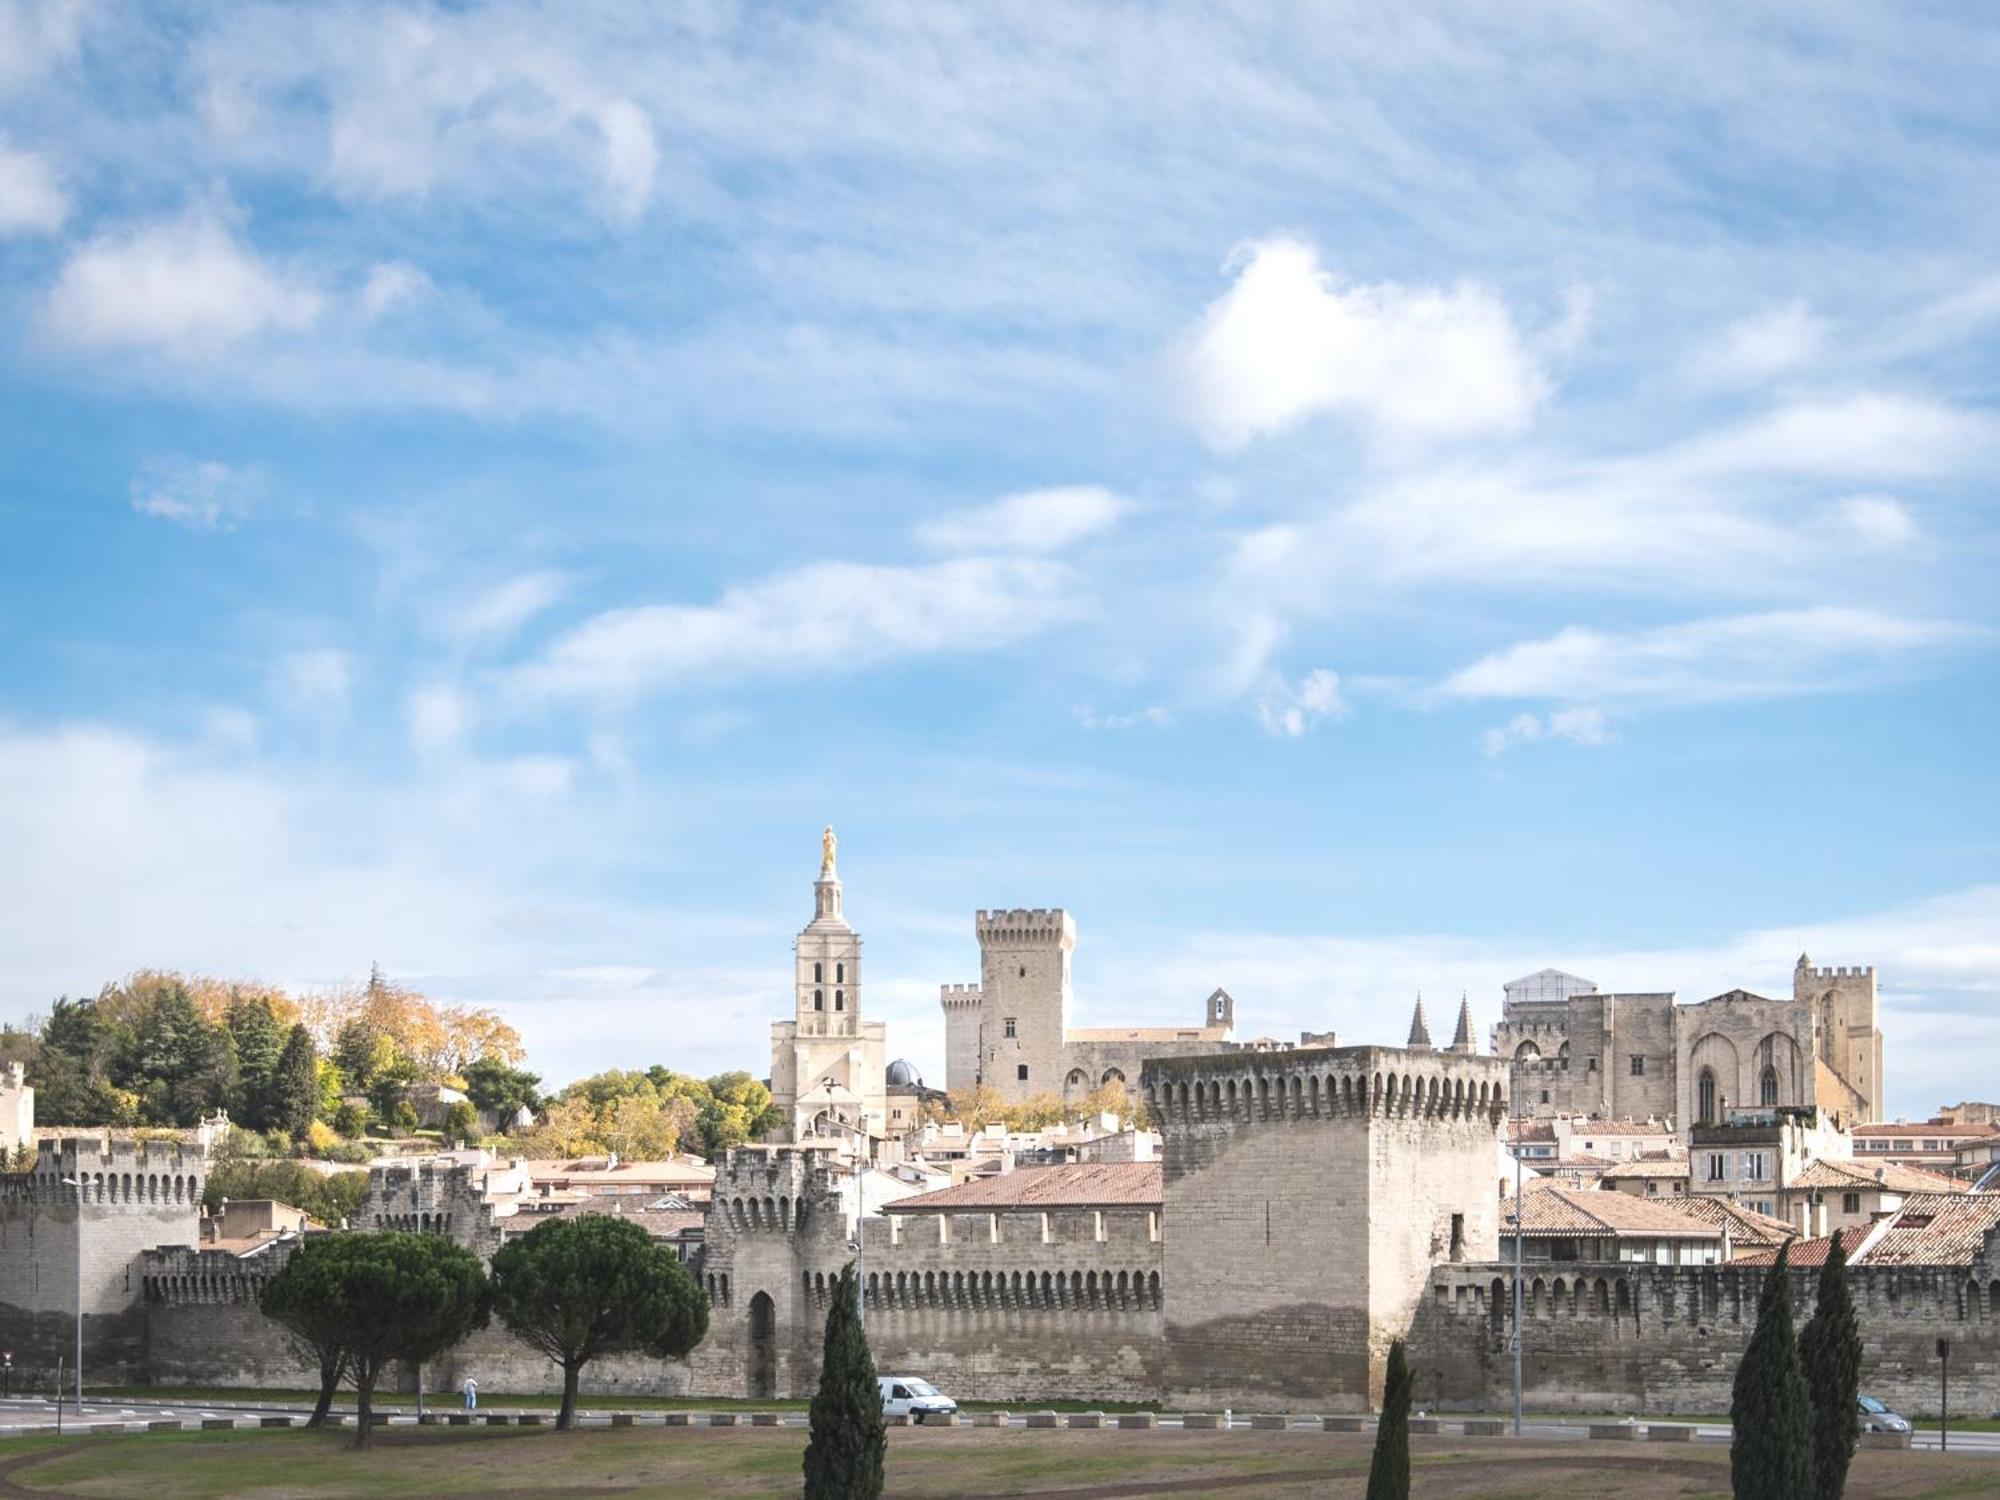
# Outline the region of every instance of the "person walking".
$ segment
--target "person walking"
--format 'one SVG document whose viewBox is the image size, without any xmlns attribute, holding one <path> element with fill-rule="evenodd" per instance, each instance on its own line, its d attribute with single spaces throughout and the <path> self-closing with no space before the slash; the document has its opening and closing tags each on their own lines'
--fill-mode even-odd
<svg viewBox="0 0 2000 1500">
<path fill-rule="evenodd" d="M 468 1376 L 463 1383 L 462 1389 L 463 1393 L 465 1410 L 469 1412 L 476 1411 L 478 1390 L 476 1378 Z"/>
</svg>

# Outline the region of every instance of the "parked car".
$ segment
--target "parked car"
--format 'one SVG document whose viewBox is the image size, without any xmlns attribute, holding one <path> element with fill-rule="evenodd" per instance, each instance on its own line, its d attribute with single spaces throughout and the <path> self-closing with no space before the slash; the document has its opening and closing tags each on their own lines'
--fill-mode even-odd
<svg viewBox="0 0 2000 1500">
<path fill-rule="evenodd" d="M 1899 1433 L 1910 1433 L 1911 1424 L 1879 1400 L 1865 1394 L 1858 1397 L 1860 1430 Z"/>
<path fill-rule="evenodd" d="M 924 1379 L 908 1376 L 883 1376 L 878 1378 L 885 1415 L 907 1415 L 915 1424 L 922 1424 L 927 1417 L 951 1415 L 957 1412 L 957 1403 Z"/>
</svg>

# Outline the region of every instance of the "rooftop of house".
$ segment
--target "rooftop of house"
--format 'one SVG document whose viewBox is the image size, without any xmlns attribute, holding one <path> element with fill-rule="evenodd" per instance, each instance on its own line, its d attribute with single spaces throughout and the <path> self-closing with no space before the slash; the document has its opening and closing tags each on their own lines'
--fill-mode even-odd
<svg viewBox="0 0 2000 1500">
<path fill-rule="evenodd" d="M 885 1206 L 884 1213 L 895 1214 L 1086 1208 L 1146 1208 L 1159 1206 L 1162 1200 L 1162 1168 L 1159 1162 L 1070 1164 L 1030 1168 L 970 1180 L 953 1187 L 905 1198 Z"/>
<path fill-rule="evenodd" d="M 1658 1179 L 1665 1180 L 1686 1180 L 1691 1173 L 1688 1160 L 1659 1157 L 1646 1157 L 1613 1163 L 1601 1175 L 1605 1181 Z"/>
<path fill-rule="evenodd" d="M 1674 1207 L 1692 1217 L 1728 1230 L 1733 1245 L 1741 1247 L 1774 1247 L 1796 1237 L 1797 1230 L 1784 1220 L 1749 1209 L 1720 1196 L 1699 1195 L 1673 1200 Z"/>
<path fill-rule="evenodd" d="M 1963 1140 L 2000 1136 L 2000 1125 L 1988 1124 L 1955 1123 L 1937 1119 L 1922 1122 L 1903 1122 L 1862 1124 L 1853 1127 L 1852 1134 L 1858 1138 L 1908 1138 L 1918 1136 L 1951 1140 Z"/>
<path fill-rule="evenodd" d="M 1803 1239 L 1793 1239 L 1786 1259 L 1790 1268 L 1815 1269 L 1825 1265 L 1837 1238 L 1851 1262 L 1876 1226 L 1871 1223 L 1846 1227 L 1835 1235 Z M 1749 1267 L 1769 1266 L 1775 1263 L 1778 1249 L 1771 1247 L 1736 1257 L 1730 1264 Z"/>
<path fill-rule="evenodd" d="M 2000 1193 L 1957 1193 L 1924 1193 L 1911 1196 L 1867 1248 L 1862 1259 L 1867 1265 L 1915 1265 L 1968 1267 L 1980 1260 L 1990 1239 L 2000 1232 Z"/>
<path fill-rule="evenodd" d="M 556 1183 L 638 1185 L 647 1184 L 711 1184 L 715 1177 L 715 1169 L 707 1163 L 683 1157 L 649 1161 L 621 1161 L 600 1157 L 522 1161 L 518 1169 L 534 1184 Z"/>
<path fill-rule="evenodd" d="M 1522 1233 L 1528 1238 L 1607 1237 L 1719 1239 L 1720 1227 L 1687 1214 L 1677 1199 L 1671 1203 L 1612 1191 L 1546 1185 L 1524 1194 Z M 1501 1203 L 1501 1228 L 1503 1235 L 1511 1232 L 1514 1207 L 1511 1197 Z"/>
<path fill-rule="evenodd" d="M 1969 1191 L 1969 1185 L 1946 1176 L 1891 1161 L 1856 1161 L 1822 1158 L 1813 1162 L 1788 1184 L 1791 1189 L 1818 1189 L 1824 1191 L 1884 1191 L 1894 1193 L 1961 1193 Z"/>
</svg>

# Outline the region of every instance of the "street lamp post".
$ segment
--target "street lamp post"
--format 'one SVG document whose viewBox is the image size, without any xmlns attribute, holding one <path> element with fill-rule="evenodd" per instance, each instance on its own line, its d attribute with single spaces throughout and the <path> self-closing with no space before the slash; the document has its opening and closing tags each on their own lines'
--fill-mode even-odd
<svg viewBox="0 0 2000 1500">
<path fill-rule="evenodd" d="M 75 1276 L 75 1390 L 77 1413 L 81 1419 L 83 1402 L 83 1250 L 84 1198 L 85 1186 L 80 1172 L 77 1177 L 63 1178 L 62 1183 L 76 1188 L 76 1224 L 74 1244 Z"/>
<path fill-rule="evenodd" d="M 1522 1435 L 1523 1419 L 1523 1256 L 1524 1239 L 1523 1186 L 1523 1167 L 1518 1142 L 1513 1150 L 1516 1182 L 1512 1219 L 1514 1228 L 1515 1254 L 1513 1293 L 1513 1323 L 1512 1340 L 1514 1387 L 1514 1435 L 1518 1438 Z"/>
<path fill-rule="evenodd" d="M 853 1174 L 856 1202 L 854 1241 L 856 1256 L 857 1320 L 865 1327 L 865 1240 L 863 1230 L 865 1215 L 863 1164 L 863 1152 L 858 1148 L 854 1154 Z M 865 1130 L 840 1120 L 834 1110 L 834 1080 L 829 1076 L 821 1081 L 829 1102 L 827 1112 L 821 1118 L 866 1140 L 870 1138 Z"/>
</svg>

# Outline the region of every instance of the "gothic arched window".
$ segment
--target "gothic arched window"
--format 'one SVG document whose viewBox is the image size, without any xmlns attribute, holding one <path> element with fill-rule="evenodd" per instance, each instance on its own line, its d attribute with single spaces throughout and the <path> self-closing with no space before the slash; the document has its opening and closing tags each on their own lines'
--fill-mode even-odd
<svg viewBox="0 0 2000 1500">
<path fill-rule="evenodd" d="M 815 990 L 814 995 L 814 1007 L 815 1011 L 824 1011 L 823 991 Z"/>
<path fill-rule="evenodd" d="M 815 984 L 822 982 L 823 976 L 821 963 L 815 962 L 813 968 Z"/>
<path fill-rule="evenodd" d="M 838 989 L 835 991 L 835 1003 L 834 1007 L 836 1011 L 844 1011 L 844 992 Z"/>
<path fill-rule="evenodd" d="M 1776 1107 L 1779 1102 L 1779 1087 L 1778 1076 L 1773 1066 L 1767 1066 L 1763 1071 L 1760 1081 L 1760 1102 L 1763 1107 Z"/>
<path fill-rule="evenodd" d="M 836 981 L 840 983 L 845 983 L 845 969 L 844 962 L 836 963 Z"/>
<path fill-rule="evenodd" d="M 1698 1088 L 1697 1123 L 1706 1124 L 1716 1124 L 1716 1084 L 1713 1072 L 1705 1067 L 1699 1075 Z"/>
</svg>

